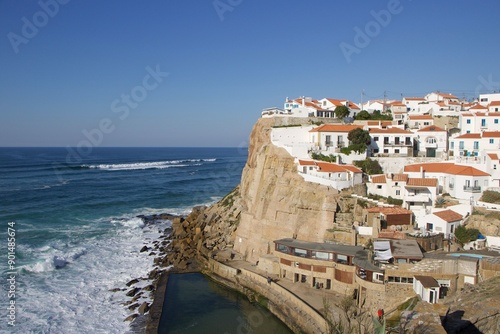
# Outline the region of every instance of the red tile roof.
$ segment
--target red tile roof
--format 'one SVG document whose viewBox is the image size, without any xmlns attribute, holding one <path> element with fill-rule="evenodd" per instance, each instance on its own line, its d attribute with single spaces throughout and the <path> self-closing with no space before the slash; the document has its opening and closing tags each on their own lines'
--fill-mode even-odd
<svg viewBox="0 0 500 334">
<path fill-rule="evenodd" d="M 500 131 L 485 131 L 482 133 L 482 137 L 485 138 L 500 138 Z"/>
<path fill-rule="evenodd" d="M 378 125 L 384 126 L 388 126 L 392 125 L 392 121 L 367 121 L 367 125 L 372 126 L 380 126 Z"/>
<path fill-rule="evenodd" d="M 480 109 L 486 109 L 488 108 L 479 104 L 477 104 L 471 107 L 469 108 L 471 109 L 475 109 L 473 110 Z"/>
<path fill-rule="evenodd" d="M 436 187 L 438 182 L 437 178 L 409 178 L 408 183 L 407 181 L 407 186 L 427 187 Z"/>
<path fill-rule="evenodd" d="M 306 166 L 314 166 L 316 165 L 314 161 L 310 160 L 299 160 L 299 165 Z"/>
<path fill-rule="evenodd" d="M 375 175 L 377 176 L 372 176 L 371 181 L 372 179 L 372 183 L 384 183 L 384 184 L 386 183 L 386 179 L 385 175 Z"/>
<path fill-rule="evenodd" d="M 489 105 L 490 107 L 493 106 L 500 106 L 500 101 L 492 101 Z"/>
<path fill-rule="evenodd" d="M 457 97 L 451 94 L 442 93 L 438 92 L 436 92 L 436 94 L 445 98 L 455 99 L 459 99 Z"/>
<path fill-rule="evenodd" d="M 399 173 L 397 174 L 393 174 L 392 176 L 392 180 L 394 181 L 398 181 L 407 182 L 409 177 L 408 174 Z"/>
<path fill-rule="evenodd" d="M 412 120 L 431 120 L 433 119 L 431 115 L 409 115 L 409 119 Z"/>
<path fill-rule="evenodd" d="M 435 212 L 433 214 L 438 217 L 444 220 L 449 223 L 461 220 L 463 217 L 463 216 L 456 212 L 452 210 L 448 209 L 443 211 Z"/>
<path fill-rule="evenodd" d="M 433 125 L 422 128 L 416 132 L 425 132 L 429 131 L 438 132 L 445 132 L 447 131 L 439 127 Z"/>
<path fill-rule="evenodd" d="M 352 165 L 343 165 L 341 166 L 348 170 L 355 173 L 362 173 L 362 170 Z"/>
<path fill-rule="evenodd" d="M 309 131 L 310 132 L 349 132 L 354 129 L 359 128 L 363 128 L 363 126 L 361 125 L 350 125 L 330 124 L 325 124 L 320 126 Z"/>
<path fill-rule="evenodd" d="M 481 138 L 481 134 L 479 133 L 467 133 L 456 137 L 455 139 L 474 139 Z"/>
<path fill-rule="evenodd" d="M 404 167 L 404 172 L 420 172 L 420 167 L 423 167 L 424 172 L 435 173 L 444 173 L 456 175 L 475 176 L 489 176 L 489 174 L 470 166 L 455 165 L 454 163 L 424 163 L 420 164 L 416 164 L 408 165 Z"/>
<path fill-rule="evenodd" d="M 309 160 L 299 160 L 299 165 L 304 166 L 318 166 L 320 172 L 344 172 L 348 171 L 356 173 L 362 173 L 362 170 L 352 165 L 341 165 L 319 161 Z"/>
<path fill-rule="evenodd" d="M 409 101 L 413 100 L 424 101 L 425 99 L 426 98 L 418 97 L 405 97 L 404 99 Z"/>
<path fill-rule="evenodd" d="M 498 155 L 493 153 L 488 153 L 487 155 L 489 156 L 491 160 L 499 160 Z"/>
</svg>

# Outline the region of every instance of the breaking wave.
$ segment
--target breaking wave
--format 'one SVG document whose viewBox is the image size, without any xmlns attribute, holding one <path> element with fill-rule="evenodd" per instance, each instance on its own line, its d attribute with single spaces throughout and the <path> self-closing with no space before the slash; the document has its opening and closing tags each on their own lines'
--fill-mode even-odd
<svg viewBox="0 0 500 334">
<path fill-rule="evenodd" d="M 175 167 L 180 167 L 199 166 L 203 162 L 213 162 L 218 159 L 213 158 L 208 159 L 198 159 L 176 160 L 163 161 L 151 162 L 129 163 L 119 164 L 108 164 L 86 165 L 82 165 L 81 168 L 95 169 L 99 169 L 112 171 L 127 170 L 133 170 L 156 169 L 163 169 Z"/>
</svg>

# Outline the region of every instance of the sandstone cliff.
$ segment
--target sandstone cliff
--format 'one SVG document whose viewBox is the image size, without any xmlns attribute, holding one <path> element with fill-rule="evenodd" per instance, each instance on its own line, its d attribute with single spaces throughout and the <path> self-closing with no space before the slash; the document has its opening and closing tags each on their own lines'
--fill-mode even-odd
<svg viewBox="0 0 500 334">
<path fill-rule="evenodd" d="M 257 261 L 260 255 L 268 253 L 274 247 L 273 240 L 288 237 L 320 242 L 324 241 L 324 237 L 327 229 L 332 227 L 337 206 L 338 191 L 332 188 L 306 182 L 298 173 L 294 160 L 286 150 L 274 146 L 270 140 L 270 133 L 273 125 L 280 125 L 280 119 L 260 119 L 255 125 L 251 134 L 248 160 L 243 172 L 240 186 L 242 210 L 240 222 L 235 234 L 234 250 L 244 255 L 247 261 Z"/>
</svg>

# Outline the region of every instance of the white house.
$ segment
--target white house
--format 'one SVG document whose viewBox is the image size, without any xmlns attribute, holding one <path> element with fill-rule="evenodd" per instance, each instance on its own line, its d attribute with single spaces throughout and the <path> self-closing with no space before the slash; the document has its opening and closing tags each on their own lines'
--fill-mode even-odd
<svg viewBox="0 0 500 334">
<path fill-rule="evenodd" d="M 438 180 L 435 178 L 419 178 L 417 177 L 411 178 L 406 174 L 384 174 L 380 175 L 373 175 L 369 183 L 367 183 L 367 191 L 369 194 L 373 194 L 385 197 L 390 197 L 403 200 L 403 204 L 402 207 L 412 211 L 423 210 L 432 207 L 438 194 Z"/>
<path fill-rule="evenodd" d="M 314 100 L 310 97 L 302 97 L 297 99 L 289 100 L 287 97 L 284 104 L 284 110 L 288 116 L 293 117 L 312 117 L 316 116 L 316 112 L 320 108 L 316 100 Z"/>
<path fill-rule="evenodd" d="M 500 101 L 500 93 L 491 93 L 489 94 L 480 94 L 479 97 L 479 103 L 484 106 L 488 106 L 491 102 Z"/>
<path fill-rule="evenodd" d="M 452 139 L 452 143 L 449 148 L 453 150 L 453 155 L 456 161 L 464 162 L 467 159 L 459 159 L 462 157 L 474 157 L 473 161 L 479 161 L 476 163 L 480 163 L 481 158 L 485 156 L 488 153 L 500 153 L 500 131 L 483 131 L 485 132 L 471 133 L 466 133 Z"/>
<path fill-rule="evenodd" d="M 298 168 L 299 173 L 306 181 L 318 183 L 329 186 L 339 190 L 351 187 L 357 184 L 361 184 L 363 182 L 362 177 L 362 171 L 357 167 L 350 165 L 342 165 L 320 161 L 306 160 L 298 160 L 299 165 Z"/>
<path fill-rule="evenodd" d="M 372 155 L 377 156 L 406 156 L 413 157 L 413 149 L 415 133 L 399 128 L 370 128 L 369 130 L 371 138 L 370 146 Z"/>
<path fill-rule="evenodd" d="M 427 94 L 425 97 L 426 101 L 431 102 L 443 102 L 447 105 L 451 102 L 460 102 L 458 98 L 452 94 L 448 94 L 439 92 L 434 92 Z"/>
<path fill-rule="evenodd" d="M 435 124 L 431 115 L 408 115 L 408 127 L 411 129 L 419 129 Z"/>
<path fill-rule="evenodd" d="M 404 167 L 404 172 L 411 177 L 422 178 L 437 178 L 439 186 L 439 193 L 448 193 L 453 197 L 465 200 L 478 200 L 481 195 L 482 189 L 489 187 L 490 174 L 473 167 L 465 165 L 459 165 L 449 162 L 442 162 L 438 163 L 425 163 L 408 165 Z"/>
<path fill-rule="evenodd" d="M 488 106 L 488 111 L 491 113 L 496 112 L 500 112 L 500 101 L 492 101 Z"/>
<path fill-rule="evenodd" d="M 362 125 L 327 124 L 325 124 L 309 131 L 310 137 L 310 142 L 313 146 L 313 150 L 328 155 L 333 154 L 340 157 L 343 163 L 352 163 L 353 160 L 364 160 L 368 153 L 368 149 L 365 153 L 358 154 L 352 151 L 350 155 L 341 154 L 341 148 L 349 146 L 348 133 L 352 130 L 359 128 L 363 129 Z"/>
<path fill-rule="evenodd" d="M 467 133 L 478 133 L 482 131 L 500 131 L 500 113 L 479 112 L 475 113 L 463 113 L 459 115 L 459 126 L 462 134 Z"/>
<path fill-rule="evenodd" d="M 407 113 L 420 114 L 428 113 L 431 108 L 428 104 L 425 98 L 419 97 L 404 97 L 402 100 L 402 104 L 405 104 L 406 108 Z"/>
<path fill-rule="evenodd" d="M 431 125 L 417 130 L 416 135 L 416 139 L 418 150 L 418 156 L 431 157 L 445 157 L 448 149 L 448 135 L 447 131 L 437 126 Z"/>
<path fill-rule="evenodd" d="M 406 105 L 400 101 L 394 101 L 389 104 L 389 108 L 393 114 L 396 112 L 407 112 L 406 107 Z"/>
<path fill-rule="evenodd" d="M 455 231 L 457 227 L 463 223 L 463 216 L 455 211 L 448 209 L 443 210 L 434 212 L 430 214 L 423 216 L 417 221 L 417 225 L 419 229 L 424 230 L 435 233 L 443 233 L 445 238 L 448 239 L 453 236 Z"/>
<path fill-rule="evenodd" d="M 419 295 L 422 300 L 432 304 L 437 303 L 440 295 L 440 284 L 433 277 L 429 276 L 425 276 L 415 275 L 413 282 L 413 289 L 417 295 Z"/>
</svg>

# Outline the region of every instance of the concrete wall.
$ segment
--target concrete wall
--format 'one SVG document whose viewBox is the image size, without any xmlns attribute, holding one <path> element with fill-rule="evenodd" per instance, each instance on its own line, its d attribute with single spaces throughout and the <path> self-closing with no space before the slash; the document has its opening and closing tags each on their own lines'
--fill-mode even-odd
<svg viewBox="0 0 500 334">
<path fill-rule="evenodd" d="M 326 321 L 316 310 L 289 291 L 274 282 L 270 284 L 267 282 L 267 278 L 245 269 L 237 269 L 210 259 L 209 262 L 209 268 L 215 274 L 233 283 L 235 288 L 245 293 L 245 289 L 249 289 L 268 299 L 268 309 L 282 321 L 288 325 L 295 333 L 303 332 L 310 333 L 326 333 Z"/>
</svg>

